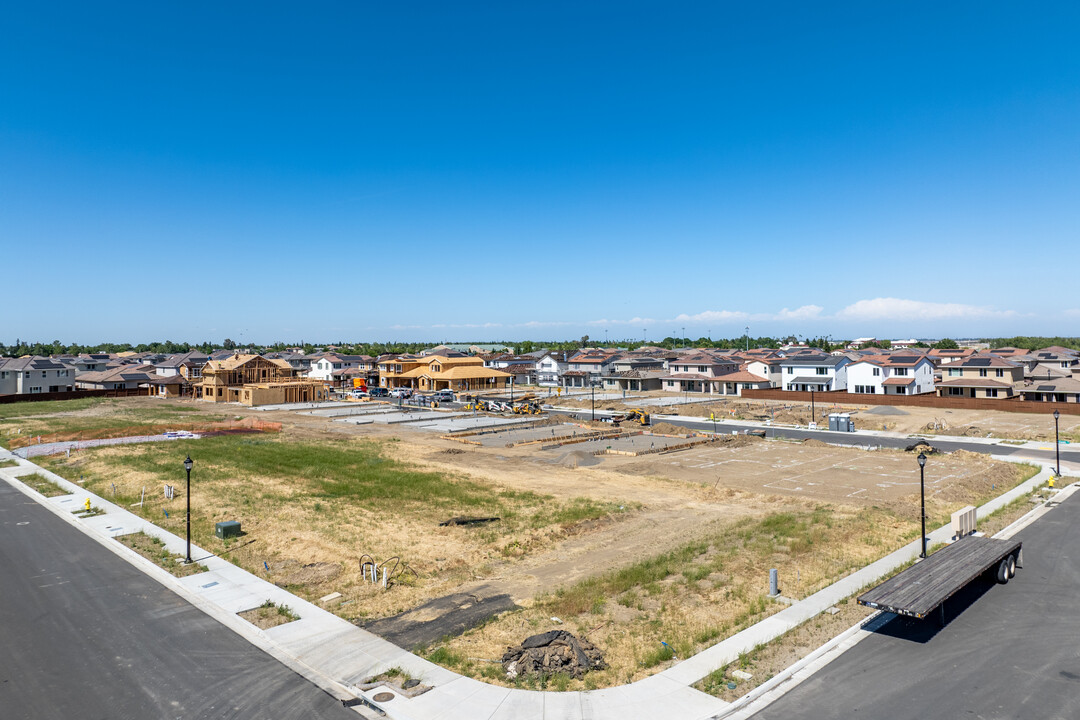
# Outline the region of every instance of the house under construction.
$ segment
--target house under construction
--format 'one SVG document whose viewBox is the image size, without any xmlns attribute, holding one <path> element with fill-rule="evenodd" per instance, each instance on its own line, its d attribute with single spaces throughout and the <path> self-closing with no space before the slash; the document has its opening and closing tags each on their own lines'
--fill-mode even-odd
<svg viewBox="0 0 1080 720">
<path fill-rule="evenodd" d="M 270 360 L 259 355 L 237 354 L 222 360 L 211 360 L 202 368 L 202 381 L 194 385 L 196 399 L 212 402 L 233 402 L 251 406 L 275 404 L 325 401 L 330 399 L 330 390 L 319 380 L 298 377 L 290 364 L 284 360 Z"/>
</svg>

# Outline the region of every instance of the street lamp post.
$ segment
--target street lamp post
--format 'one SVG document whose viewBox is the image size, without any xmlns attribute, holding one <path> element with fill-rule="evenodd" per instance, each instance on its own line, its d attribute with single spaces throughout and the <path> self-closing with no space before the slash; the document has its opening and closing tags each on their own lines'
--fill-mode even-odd
<svg viewBox="0 0 1080 720">
<path fill-rule="evenodd" d="M 810 386 L 811 402 L 811 423 L 816 423 L 815 403 L 814 386 Z"/>
<path fill-rule="evenodd" d="M 921 506 L 921 547 L 920 558 L 926 558 L 926 548 L 927 542 L 925 526 L 925 494 L 924 471 L 925 464 L 927 459 L 925 453 L 921 452 L 917 458 L 920 468 L 920 484 Z"/>
<path fill-rule="evenodd" d="M 186 564 L 192 563 L 191 550 L 191 501 L 190 478 L 193 462 L 189 454 L 183 462 L 186 473 L 187 481 L 186 495 L 187 509 L 187 531 L 186 535 L 187 539 L 186 548 Z"/>
<path fill-rule="evenodd" d="M 1060 452 L 1059 429 L 1059 418 L 1060 414 L 1058 410 L 1054 410 L 1053 416 L 1055 421 L 1055 445 L 1056 467 L 1055 477 L 1061 477 L 1060 464 Z"/>
<path fill-rule="evenodd" d="M 595 422 L 595 381 L 590 378 L 591 402 L 591 420 Z"/>
</svg>

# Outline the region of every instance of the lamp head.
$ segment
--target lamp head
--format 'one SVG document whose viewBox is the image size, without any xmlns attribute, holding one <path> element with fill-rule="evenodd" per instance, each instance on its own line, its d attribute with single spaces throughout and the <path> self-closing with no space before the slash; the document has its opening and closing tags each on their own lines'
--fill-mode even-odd
<svg viewBox="0 0 1080 720">
<path fill-rule="evenodd" d="M 193 462 L 189 454 L 183 462 L 186 471 L 190 472 L 193 466 Z"/>
<path fill-rule="evenodd" d="M 1054 419 L 1057 420 L 1058 420 L 1060 416 L 1060 412 L 1057 410 L 1055 410 L 1053 414 Z"/>
<path fill-rule="evenodd" d="M 927 458 L 924 452 L 920 452 L 917 459 L 920 467 L 924 467 L 926 463 Z"/>
</svg>

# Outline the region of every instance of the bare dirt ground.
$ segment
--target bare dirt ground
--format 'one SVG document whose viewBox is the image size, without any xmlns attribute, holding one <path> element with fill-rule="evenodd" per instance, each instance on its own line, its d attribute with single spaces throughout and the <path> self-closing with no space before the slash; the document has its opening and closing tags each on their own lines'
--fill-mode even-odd
<svg viewBox="0 0 1080 720">
<path fill-rule="evenodd" d="M 980 410 L 958 410 L 901 406 L 866 405 L 854 402 L 840 404 L 817 402 L 814 409 L 820 424 L 830 412 L 852 412 L 857 428 L 912 433 L 933 433 L 962 436 L 1033 440 L 1054 440 L 1054 422 L 1051 413 L 1035 414 Z M 811 420 L 810 403 L 774 400 L 746 400 L 731 398 L 683 405 L 649 408 L 655 414 L 669 414 L 707 417 L 714 412 L 717 418 L 763 421 L 769 419 L 782 424 L 806 424 Z M 1059 429 L 1063 436 L 1080 440 L 1080 416 L 1070 415 L 1059 418 Z M 635 406 L 635 399 L 597 401 L 595 409 L 620 410 Z M 590 408 L 589 399 L 571 398 L 558 400 L 556 405 L 586 409 Z M 649 392 L 648 397 L 682 398 L 671 393 Z"/>
<path fill-rule="evenodd" d="M 250 416 L 283 423 L 283 442 L 376 441 L 393 460 L 488 487 L 492 493 L 531 491 L 564 503 L 580 497 L 619 508 L 607 516 L 558 526 L 529 529 L 510 537 L 491 527 L 438 527 L 427 518 L 397 515 L 392 507 L 378 513 L 365 512 L 343 524 L 330 508 L 289 507 L 295 491 L 286 478 L 261 479 L 250 503 L 193 496 L 202 514 L 228 520 L 244 515 L 244 527 L 258 543 L 234 546 L 229 557 L 245 567 L 261 568 L 264 560 L 271 562 L 269 577 L 311 599 L 341 591 L 342 599 L 326 609 L 362 623 L 399 616 L 393 628 L 420 645 L 461 629 L 457 610 L 473 612 L 469 625 L 485 620 L 473 607 L 492 599 L 492 609 L 522 608 L 463 636 L 445 652 L 462 652 L 463 662 L 445 664 L 499 682 L 486 665 L 469 666 L 468 656 L 489 657 L 550 623 L 552 591 L 571 588 L 616 569 L 645 563 L 706 538 L 725 538 L 733 554 L 714 567 L 710 549 L 672 577 L 645 584 L 560 620 L 607 649 L 612 668 L 588 683 L 612 684 L 642 677 L 670 660 L 656 653 L 655 634 L 684 635 L 688 652 L 723 631 L 775 611 L 759 601 L 758 586 L 764 568 L 779 565 L 802 579 L 792 587 L 806 593 L 848 568 L 885 553 L 912 532 L 918 499 L 918 468 L 911 453 L 802 445 L 743 437 L 700 448 L 650 456 L 594 456 L 573 445 L 545 453 L 536 445 L 505 446 L 516 436 L 490 436 L 485 446 L 467 445 L 404 425 L 356 425 L 289 411 L 263 412 L 184 401 L 136 400 L 157 416 L 169 404 L 191 415 Z M 1004 491 L 1021 479 L 1016 467 L 960 452 L 949 456 L 934 455 L 926 468 L 932 516 Z M 359 553 L 406 556 L 423 579 L 384 590 L 358 580 Z M 131 448 L 96 450 L 86 466 L 135 492 L 146 479 L 125 476 L 124 461 Z M 799 534 L 823 544 L 816 560 L 797 555 L 792 542 L 768 529 L 738 530 L 779 513 L 789 513 L 781 524 L 799 526 Z M 343 569 L 310 577 L 296 575 L 314 562 Z M 819 538 L 810 518 L 835 518 L 837 524 Z M 860 542 L 841 551 L 833 545 L 845 533 L 860 533 Z M 732 406 L 728 411 L 749 416 L 762 408 Z M 92 408 L 96 422 L 107 422 L 108 410 Z M 456 597 L 462 602 L 433 602 Z"/>
</svg>

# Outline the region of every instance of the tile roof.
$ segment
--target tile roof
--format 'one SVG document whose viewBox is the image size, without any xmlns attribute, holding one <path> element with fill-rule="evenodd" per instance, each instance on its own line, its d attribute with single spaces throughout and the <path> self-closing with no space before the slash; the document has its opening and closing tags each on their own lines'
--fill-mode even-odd
<svg viewBox="0 0 1080 720">
<path fill-rule="evenodd" d="M 1006 383 L 985 378 L 955 378 L 937 383 L 936 387 L 970 387 L 1009 388 L 1013 387 L 1010 383 Z"/>
</svg>

